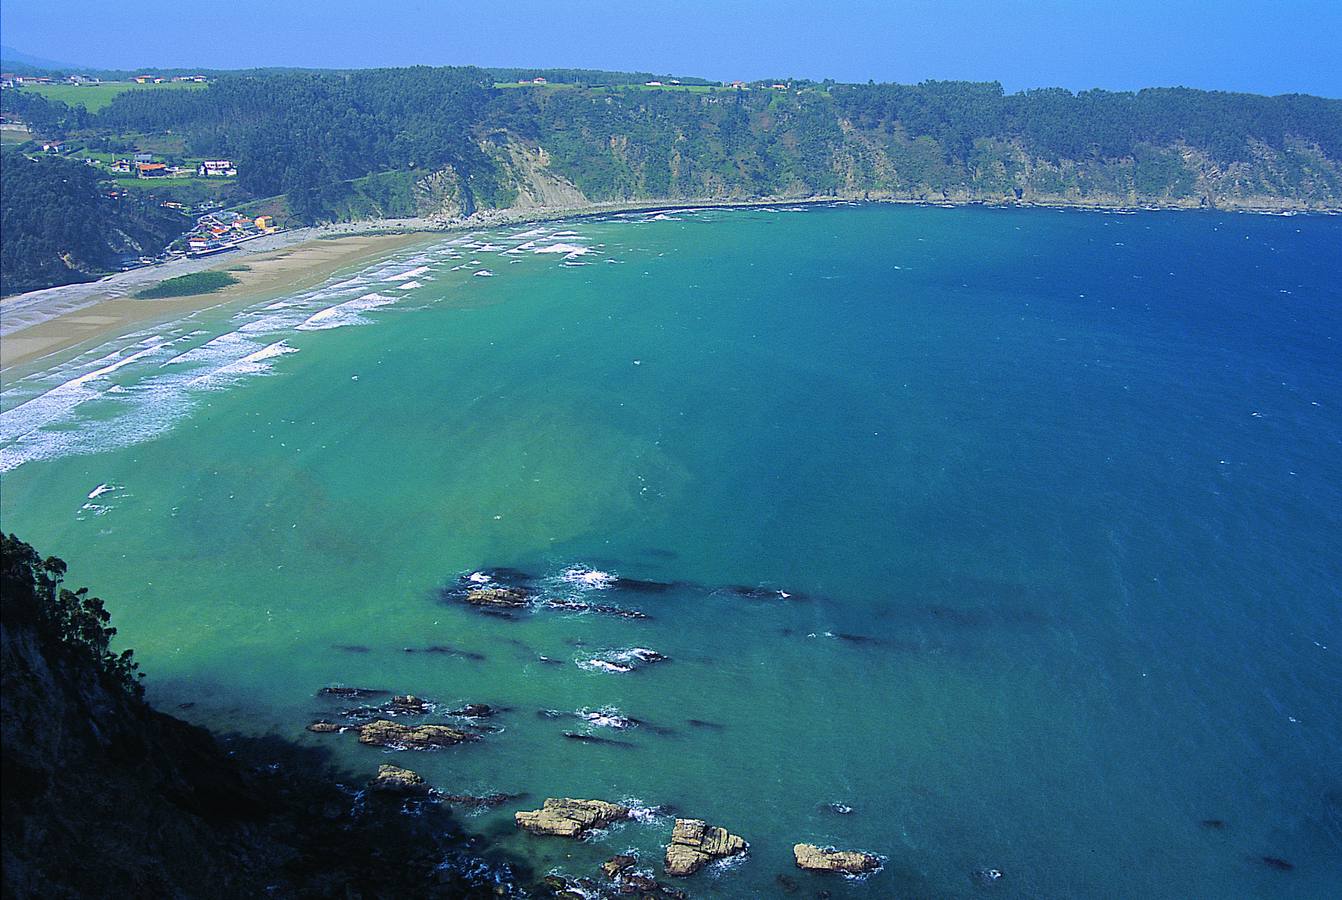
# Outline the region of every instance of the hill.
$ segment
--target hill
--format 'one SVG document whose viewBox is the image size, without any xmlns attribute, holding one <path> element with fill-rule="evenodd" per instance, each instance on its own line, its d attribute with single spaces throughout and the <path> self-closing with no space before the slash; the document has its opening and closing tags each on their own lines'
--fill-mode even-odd
<svg viewBox="0 0 1342 900">
<path fill-rule="evenodd" d="M 1124 92 L 1045 89 L 1006 94 L 999 83 L 927 82 L 915 85 L 788 82 L 713 87 L 693 78 L 677 85 L 643 73 L 419 67 L 342 72 L 289 70 L 217 73 L 208 88 L 124 91 L 96 111 L 47 99 L 26 89 L 4 91 L 3 110 L 45 137 L 62 137 L 89 147 L 140 147 L 169 140 L 190 157 L 232 159 L 238 170 L 236 199 L 275 198 L 299 222 L 418 216 L 456 222 L 500 209 L 519 214 L 580 210 L 604 204 L 759 201 L 824 197 L 932 202 L 1022 203 L 1092 207 L 1148 206 L 1289 212 L 1342 210 L 1342 101 L 1302 95 L 1266 96 L 1172 88 Z M 25 218 L 3 240 L 63 249 L 59 232 Z M 66 277 L 43 248 L 45 275 L 6 276 L 7 283 L 33 285 Z M 5 249 L 6 265 L 34 269 L 28 254 Z M 16 165 L 15 185 L 43 170 Z"/>
</svg>

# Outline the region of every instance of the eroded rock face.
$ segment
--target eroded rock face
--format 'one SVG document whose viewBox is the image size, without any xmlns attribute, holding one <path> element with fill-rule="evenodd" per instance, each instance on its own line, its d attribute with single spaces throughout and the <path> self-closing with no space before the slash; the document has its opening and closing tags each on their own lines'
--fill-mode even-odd
<svg viewBox="0 0 1342 900">
<path fill-rule="evenodd" d="M 864 852 L 838 850 L 831 848 L 823 848 L 811 844 L 799 843 L 794 846 L 794 856 L 798 867 L 806 870 L 856 875 L 868 873 L 880 868 L 881 863 L 878 857 Z"/>
<path fill-rule="evenodd" d="M 359 743 L 401 750 L 427 750 L 444 748 L 468 741 L 479 740 L 479 736 L 440 724 L 404 725 L 384 719 L 359 726 Z"/>
<path fill-rule="evenodd" d="M 628 807 L 604 801 L 566 798 L 546 798 L 541 809 L 515 812 L 516 825 L 532 834 L 571 837 L 581 837 L 589 831 L 628 817 L 630 812 Z"/>
<path fill-rule="evenodd" d="M 671 842 L 667 848 L 664 863 L 666 874 L 681 877 L 693 874 L 711 861 L 746 852 L 748 844 L 742 837 L 729 833 L 725 828 L 708 825 L 704 820 L 679 818 L 675 820 Z"/>
<path fill-rule="evenodd" d="M 369 790 L 381 793 L 411 796 L 424 796 L 432 790 L 422 777 L 413 771 L 392 765 L 383 764 L 368 785 Z"/>
<path fill-rule="evenodd" d="M 467 603 L 476 606 L 498 608 L 519 608 L 527 605 L 527 593 L 523 588 L 501 587 L 484 587 L 471 590 L 464 596 Z"/>
</svg>

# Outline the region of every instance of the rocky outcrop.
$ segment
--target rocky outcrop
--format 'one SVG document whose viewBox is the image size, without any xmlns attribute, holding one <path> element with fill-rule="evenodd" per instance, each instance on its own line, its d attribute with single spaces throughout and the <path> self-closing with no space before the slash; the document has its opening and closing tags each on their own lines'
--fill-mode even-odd
<svg viewBox="0 0 1342 900">
<path fill-rule="evenodd" d="M 669 875 L 680 877 L 692 875 L 709 862 L 746 852 L 749 845 L 743 838 L 728 832 L 725 828 L 708 825 L 703 819 L 675 819 L 671 843 L 667 846 L 664 863 L 665 872 Z"/>
<path fill-rule="evenodd" d="M 634 856 L 621 854 L 613 857 L 602 864 L 601 869 L 604 876 L 608 879 L 615 879 L 622 873 L 631 868 L 638 862 Z"/>
<path fill-rule="evenodd" d="M 794 845 L 794 855 L 797 867 L 811 871 L 830 872 L 851 875 L 867 874 L 880 868 L 881 862 L 877 856 L 859 851 L 848 851 L 825 848 L 810 844 L 801 843 Z"/>
<path fill-rule="evenodd" d="M 574 838 L 583 836 L 591 830 L 604 827 L 629 816 L 631 809 L 622 805 L 599 800 L 563 798 L 546 798 L 541 809 L 515 812 L 515 821 L 518 827 L 533 834 L 558 836 Z"/>
<path fill-rule="evenodd" d="M 358 741 L 363 744 L 399 750 L 427 750 L 440 749 L 469 741 L 480 740 L 479 736 L 442 724 L 405 725 L 383 719 L 360 726 Z"/>
<path fill-rule="evenodd" d="M 479 607 L 502 609 L 514 609 L 523 607 L 527 605 L 527 593 L 523 588 L 505 587 L 486 587 L 470 590 L 465 596 L 465 602 L 471 605 Z"/>
<path fill-rule="evenodd" d="M 387 764 L 379 765 L 378 773 L 368 783 L 368 789 L 375 792 L 395 795 L 412 796 L 425 796 L 433 790 L 423 778 L 414 771 Z"/>
</svg>

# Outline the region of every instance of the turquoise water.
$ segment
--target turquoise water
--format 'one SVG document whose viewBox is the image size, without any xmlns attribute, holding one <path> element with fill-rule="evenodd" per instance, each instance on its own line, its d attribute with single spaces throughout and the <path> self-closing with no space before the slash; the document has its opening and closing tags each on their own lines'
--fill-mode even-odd
<svg viewBox="0 0 1342 900">
<path fill-rule="evenodd" d="M 508 707 L 482 743 L 395 758 L 451 793 L 528 792 L 528 798 L 464 821 L 548 869 L 578 874 L 630 846 L 654 862 L 671 822 L 653 814 L 585 844 L 515 835 L 510 813 L 559 795 L 638 800 L 721 823 L 752 842 L 748 860 L 686 881 L 695 896 L 775 896 L 780 873 L 839 896 L 1163 897 L 1338 896 L 1342 879 L 1342 220 L 871 206 L 630 216 L 481 234 L 412 249 L 311 291 L 142 332 L 6 384 L 0 426 L 4 529 L 73 562 L 70 580 L 95 586 L 147 673 L 150 699 L 200 724 L 320 743 L 369 774 L 389 755 L 303 726 L 339 707 L 314 692 L 335 683 Z M 441 589 L 484 567 L 514 567 L 534 576 L 545 595 L 643 610 L 647 621 L 543 608 L 501 620 L 440 598 Z M 880 853 L 884 870 L 860 883 L 797 874 L 790 846 L 802 840 Z M 627 674 L 582 667 L 600 651 L 651 647 L 671 659 Z M 645 723 L 623 731 L 537 715 L 606 707 Z M 583 585 L 570 567 L 673 584 L 660 592 Z M 622 746 L 571 742 L 565 730 L 621 740 Z M 991 866 L 1005 875 L 987 886 L 974 873 Z"/>
</svg>

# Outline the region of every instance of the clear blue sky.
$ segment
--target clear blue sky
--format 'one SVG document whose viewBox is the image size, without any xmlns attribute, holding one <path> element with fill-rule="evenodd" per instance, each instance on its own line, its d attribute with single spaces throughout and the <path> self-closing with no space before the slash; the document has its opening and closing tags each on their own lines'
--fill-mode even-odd
<svg viewBox="0 0 1342 900">
<path fill-rule="evenodd" d="M 1280 0 L 1276 2 L 1157 0 L 904 0 L 804 3 L 793 0 L 696 0 L 647 3 L 630 0 L 223 0 L 87 0 L 2 0 L 0 18 L 4 45 L 34 56 L 101 67 L 178 66 L 233 68 L 260 66 L 358 67 L 418 64 L 583 67 L 698 75 L 714 79 L 796 77 L 912 82 L 933 78 L 1000 80 L 1008 90 L 1039 86 L 1126 88 L 1176 85 L 1266 93 L 1305 92 L 1342 98 L 1342 0 Z"/>
</svg>

